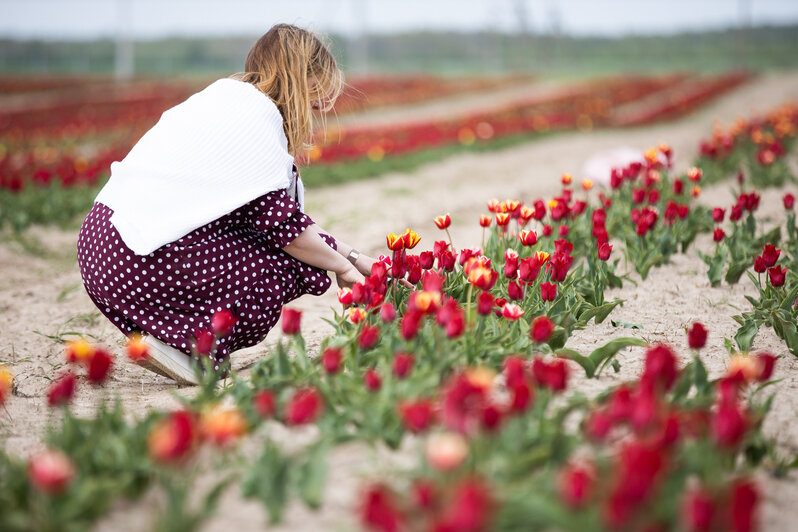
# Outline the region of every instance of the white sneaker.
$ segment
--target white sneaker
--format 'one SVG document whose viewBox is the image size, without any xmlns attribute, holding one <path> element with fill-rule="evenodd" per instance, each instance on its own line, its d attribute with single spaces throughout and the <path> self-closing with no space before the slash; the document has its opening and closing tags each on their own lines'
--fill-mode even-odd
<svg viewBox="0 0 798 532">
<path fill-rule="evenodd" d="M 191 357 L 180 351 L 164 343 L 151 335 L 142 335 L 142 341 L 148 346 L 148 357 L 143 361 L 139 365 L 149 370 L 175 380 L 178 384 L 190 384 L 195 385 L 199 383 L 194 369 L 197 364 Z"/>
</svg>

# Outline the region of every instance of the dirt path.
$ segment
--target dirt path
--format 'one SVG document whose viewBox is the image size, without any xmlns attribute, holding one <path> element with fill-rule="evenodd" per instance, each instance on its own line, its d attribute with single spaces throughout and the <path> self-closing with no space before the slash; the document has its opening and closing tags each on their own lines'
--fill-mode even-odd
<svg viewBox="0 0 798 532">
<path fill-rule="evenodd" d="M 675 149 L 677 169 L 684 170 L 690 163 L 700 138 L 707 136 L 714 118 L 719 117 L 727 124 L 736 117 L 764 110 L 789 98 L 798 101 L 798 73 L 762 77 L 685 119 L 652 127 L 584 133 L 569 133 L 491 153 L 458 155 L 408 174 L 391 174 L 379 179 L 332 188 L 309 190 L 307 210 L 325 229 L 369 254 L 384 252 L 384 234 L 413 226 L 421 235 L 425 250 L 440 236 L 432 223 L 433 216 L 450 211 L 453 219 L 452 235 L 458 248 L 479 245 L 482 233 L 476 221 L 489 197 L 531 200 L 557 192 L 559 174 L 568 171 L 579 177 L 582 163 L 595 152 L 622 146 L 643 149 L 664 140 Z M 44 336 L 71 330 L 94 334 L 120 352 L 121 335 L 97 313 L 82 288 L 74 256 L 76 232 L 34 228 L 28 234 L 40 240 L 48 251 L 46 258 L 25 254 L 16 243 L 0 243 L 0 360 L 11 365 L 18 380 L 6 413 L 0 413 L 2 437 L 9 452 L 26 455 L 35 449 L 47 418 L 44 396 L 49 380 L 63 361 L 62 347 Z M 612 317 L 644 326 L 636 333 L 645 339 L 665 341 L 685 350 L 684 327 L 693 320 L 705 321 L 712 334 L 705 358 L 714 377 L 724 370 L 726 357 L 720 338 L 733 335 L 737 325 L 729 317 L 747 304 L 742 297 L 750 291 L 744 282 L 734 287 L 709 288 L 703 264 L 692 251 L 654 272 L 639 289 L 630 284 L 616 294 L 627 301 Z M 352 507 L 362 473 L 384 466 L 385 452 L 352 445 L 337 449 L 332 456 L 324 508 L 315 514 L 294 503 L 279 530 L 329 530 L 351 523 Z M 132 415 L 152 406 L 167 407 L 176 404 L 171 383 L 121 360 L 106 392 L 119 395 Z M 798 360 L 788 357 L 778 363 L 776 377 L 785 379 L 774 388 L 778 394 L 766 428 L 787 450 L 798 451 Z M 764 515 L 765 531 L 788 531 L 798 518 L 798 479 L 794 476 L 786 481 L 763 477 L 767 493 Z M 228 491 L 208 530 L 250 530 L 263 528 L 265 513 L 259 504 L 242 500 L 236 487 Z M 304 310 L 303 328 L 312 347 L 330 330 L 322 320 L 337 303 L 333 290 L 321 298 L 303 297 L 292 305 Z M 148 497 L 136 504 L 122 503 L 97 527 L 101 530 L 147 530 L 155 497 Z M 597 382 L 576 378 L 573 385 L 589 393 L 639 371 L 641 350 L 624 354 L 620 375 L 605 374 Z M 604 341 L 609 337 L 627 333 L 605 324 L 577 332 L 567 345 L 579 350 Z M 242 367 L 265 355 L 280 333 L 274 330 L 264 344 L 237 354 L 233 366 Z M 779 191 L 765 191 L 759 215 L 781 216 Z M 78 413 L 91 411 L 100 393 L 86 387 L 78 393 L 75 409 Z M 785 353 L 784 344 L 769 331 L 759 335 L 754 347 Z M 703 202 L 728 204 L 731 200 L 725 185 L 704 190 Z M 287 442 L 311 436 L 283 430 L 278 434 Z M 705 237 L 697 245 L 705 249 L 710 243 Z"/>
</svg>

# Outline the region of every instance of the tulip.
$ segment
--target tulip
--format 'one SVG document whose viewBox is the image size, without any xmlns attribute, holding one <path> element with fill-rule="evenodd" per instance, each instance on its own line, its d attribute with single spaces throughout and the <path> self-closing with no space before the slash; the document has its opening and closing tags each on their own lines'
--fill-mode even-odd
<svg viewBox="0 0 798 532">
<path fill-rule="evenodd" d="M 381 387 L 382 380 L 378 373 L 373 369 L 368 369 L 364 374 L 364 384 L 367 390 L 374 392 L 378 391 Z"/>
<path fill-rule="evenodd" d="M 572 463 L 565 466 L 560 472 L 558 476 L 558 494 L 561 501 L 567 506 L 573 509 L 577 509 L 583 507 L 589 500 L 593 492 L 596 480 L 595 472 L 592 466 L 588 463 L 582 464 Z"/>
<path fill-rule="evenodd" d="M 419 254 L 419 266 L 424 270 L 430 270 L 434 265 L 435 257 L 432 251 L 424 251 Z"/>
<path fill-rule="evenodd" d="M 248 426 L 246 419 L 239 409 L 235 408 L 227 408 L 216 405 L 203 413 L 200 420 L 199 431 L 203 439 L 217 446 L 223 447 L 237 440 L 247 432 Z"/>
<path fill-rule="evenodd" d="M 456 260 L 456 256 L 452 252 L 447 250 L 442 253 L 438 258 L 438 262 L 439 268 L 448 272 L 453 271 L 455 264 Z"/>
<path fill-rule="evenodd" d="M 102 384 L 106 379 L 110 373 L 113 363 L 113 358 L 108 352 L 103 349 L 96 349 L 94 353 L 88 362 L 87 375 L 87 379 L 94 384 Z"/>
<path fill-rule="evenodd" d="M 87 361 L 93 356 L 95 348 L 90 343 L 80 338 L 79 340 L 67 342 L 66 347 L 66 359 L 68 363 L 83 362 Z"/>
<path fill-rule="evenodd" d="M 725 237 L 725 232 L 720 228 L 715 228 L 713 232 L 713 240 L 718 243 L 723 241 Z"/>
<path fill-rule="evenodd" d="M 727 508 L 731 515 L 731 532 L 752 532 L 757 529 L 757 513 L 759 502 L 759 492 L 756 485 L 750 479 L 740 478 L 732 483 L 730 500 Z"/>
<path fill-rule="evenodd" d="M 687 332 L 688 336 L 688 345 L 693 349 L 700 349 L 704 347 L 706 343 L 708 333 L 704 326 L 700 322 L 695 322 Z"/>
<path fill-rule="evenodd" d="M 421 324 L 421 319 L 424 315 L 419 312 L 408 311 L 402 318 L 400 322 L 400 329 L 402 337 L 406 340 L 411 340 L 416 337 Z"/>
<path fill-rule="evenodd" d="M 456 468 L 462 464 L 467 456 L 469 451 L 468 444 L 464 437 L 457 433 L 451 432 L 432 434 L 427 440 L 425 447 L 425 452 L 428 463 L 434 468 L 440 471 L 449 471 Z"/>
<path fill-rule="evenodd" d="M 572 178 L 571 174 L 565 173 L 561 175 L 561 183 L 564 185 L 568 185 L 572 182 Z"/>
<path fill-rule="evenodd" d="M 377 343 L 379 339 L 379 328 L 369 325 L 364 325 L 358 336 L 358 344 L 361 349 L 366 350 L 373 348 Z"/>
<path fill-rule="evenodd" d="M 451 217 L 449 213 L 441 216 L 434 217 L 434 222 L 439 229 L 443 230 L 447 229 L 451 224 Z"/>
<path fill-rule="evenodd" d="M 491 289 L 495 283 L 499 275 L 494 270 L 481 266 L 477 266 L 472 268 L 468 274 L 468 281 L 476 287 L 486 291 Z"/>
<path fill-rule="evenodd" d="M 430 482 L 422 480 L 415 480 L 412 485 L 412 497 L 415 505 L 423 509 L 428 509 L 434 504 L 435 498 L 435 486 Z"/>
<path fill-rule="evenodd" d="M 523 316 L 524 312 L 518 305 L 509 303 L 503 307 L 502 313 L 503 317 L 511 321 L 516 321 Z"/>
<path fill-rule="evenodd" d="M 785 209 L 788 210 L 792 210 L 794 206 L 795 199 L 794 195 L 790 193 L 786 193 L 783 198 L 783 204 Z"/>
<path fill-rule="evenodd" d="M 534 246 L 537 242 L 537 232 L 530 230 L 525 231 L 520 231 L 518 237 L 521 242 L 524 246 Z"/>
<path fill-rule="evenodd" d="M 387 247 L 391 250 L 396 252 L 400 251 L 404 249 L 404 239 L 402 235 L 398 235 L 394 233 L 389 233 L 386 237 Z"/>
<path fill-rule="evenodd" d="M 758 273 L 763 273 L 767 270 L 767 266 L 765 264 L 764 260 L 761 256 L 757 256 L 754 260 L 754 271 Z"/>
<path fill-rule="evenodd" d="M 592 189 L 593 185 L 592 181 L 588 179 L 583 179 L 581 183 L 582 188 L 586 191 Z"/>
<path fill-rule="evenodd" d="M 779 266 L 768 268 L 767 272 L 772 286 L 776 287 L 780 287 L 785 284 L 786 273 L 789 268 L 783 268 L 780 264 Z"/>
<path fill-rule="evenodd" d="M 547 237 L 551 236 L 552 232 L 552 228 L 549 224 L 545 224 L 542 229 L 543 237 Z"/>
<path fill-rule="evenodd" d="M 719 407 L 712 420 L 712 429 L 714 441 L 722 448 L 733 449 L 737 448 L 747 432 L 748 427 L 748 423 L 746 415 L 738 405 L 728 402 L 724 402 Z"/>
<path fill-rule="evenodd" d="M 585 421 L 584 429 L 586 434 L 591 440 L 599 442 L 604 440 L 612 428 L 613 424 L 612 418 L 605 410 L 595 410 L 590 413 Z"/>
<path fill-rule="evenodd" d="M 414 357 L 412 354 L 404 353 L 397 353 L 394 358 L 393 365 L 393 372 L 396 377 L 400 379 L 406 378 L 409 374 L 414 364 Z"/>
<path fill-rule="evenodd" d="M 266 419 L 272 417 L 276 410 L 276 400 L 273 392 L 269 390 L 261 390 L 256 392 L 253 398 L 253 404 L 255 411 L 261 419 Z"/>
<path fill-rule="evenodd" d="M 211 330 L 203 328 L 197 328 L 195 331 L 195 348 L 198 353 L 207 355 L 210 354 L 215 342 L 215 336 Z"/>
<path fill-rule="evenodd" d="M 224 309 L 213 314 L 212 321 L 212 329 L 216 336 L 221 337 L 230 333 L 237 321 L 237 319 L 230 310 Z"/>
<path fill-rule="evenodd" d="M 363 308 L 357 307 L 353 307 L 349 309 L 348 315 L 348 319 L 351 323 L 355 324 L 359 324 L 361 322 L 366 319 L 367 313 Z"/>
<path fill-rule="evenodd" d="M 4 366 L 0 363 L 0 407 L 5 403 L 6 399 L 10 393 L 13 381 L 13 377 L 9 370 Z"/>
<path fill-rule="evenodd" d="M 714 222 L 719 224 L 723 222 L 725 215 L 725 209 L 724 209 L 717 207 L 712 209 L 712 217 Z"/>
<path fill-rule="evenodd" d="M 380 318 L 383 323 L 387 323 L 395 321 L 396 316 L 396 312 L 395 308 L 393 304 L 389 302 L 382 304 L 380 308 Z"/>
<path fill-rule="evenodd" d="M 432 403 L 428 400 L 421 399 L 414 401 L 407 401 L 401 404 L 398 408 L 402 422 L 406 429 L 412 432 L 417 433 L 422 432 L 428 428 L 432 421 L 433 414 Z"/>
<path fill-rule="evenodd" d="M 321 363 L 325 370 L 329 374 L 336 374 L 340 369 L 343 356 L 343 353 L 341 349 L 333 348 L 326 348 L 321 356 Z"/>
<path fill-rule="evenodd" d="M 285 335 L 294 335 L 298 333 L 300 329 L 300 324 L 302 312 L 288 307 L 283 307 L 282 312 L 282 330 Z"/>
<path fill-rule="evenodd" d="M 285 423 L 288 425 L 299 425 L 313 422 L 318 418 L 322 411 L 323 407 L 321 396 L 315 388 L 311 387 L 305 387 L 297 390 L 287 403 L 284 412 Z"/>
<path fill-rule="evenodd" d="M 598 245 L 597 255 L 600 260 L 605 261 L 609 259 L 613 246 L 608 244 L 607 242 L 603 242 Z"/>
<path fill-rule="evenodd" d="M 35 488 L 41 492 L 49 494 L 55 494 L 62 493 L 67 487 L 75 476 L 75 468 L 71 460 L 60 450 L 47 449 L 38 453 L 31 458 L 28 463 L 28 475 L 30 482 Z"/>
<path fill-rule="evenodd" d="M 743 207 L 739 205 L 734 205 L 733 207 L 732 205 L 730 212 L 729 219 L 734 222 L 739 221 L 742 216 L 743 211 Z"/>
<path fill-rule="evenodd" d="M 557 285 L 549 282 L 545 282 L 540 284 L 541 293 L 541 297 L 543 301 L 552 301 L 556 298 L 557 292 Z"/>
<path fill-rule="evenodd" d="M 479 223 L 481 227 L 486 228 L 490 226 L 492 222 L 492 218 L 486 215 L 480 215 Z"/>
<path fill-rule="evenodd" d="M 153 426 L 148 435 L 147 443 L 150 456 L 156 461 L 166 463 L 179 461 L 190 453 L 194 446 L 197 432 L 196 423 L 193 413 L 185 411 L 179 411 L 169 414 Z"/>
<path fill-rule="evenodd" d="M 761 382 L 769 380 L 771 378 L 775 363 L 776 357 L 769 353 L 760 353 L 755 357 L 758 364 L 759 370 L 756 376 L 756 379 Z"/>
<path fill-rule="evenodd" d="M 459 311 L 448 319 L 445 326 L 445 331 L 447 338 L 455 338 L 460 336 L 463 332 L 465 328 L 465 323 L 462 311 Z"/>
<path fill-rule="evenodd" d="M 519 260 L 519 276 L 523 281 L 532 282 L 536 280 L 539 275 L 543 263 L 540 260 L 538 255 Z"/>
<path fill-rule="evenodd" d="M 643 375 L 640 378 L 641 385 L 652 388 L 660 388 L 665 391 L 669 390 L 674 383 L 678 375 L 677 361 L 676 356 L 670 348 L 664 345 L 657 345 L 647 350 Z"/>
<path fill-rule="evenodd" d="M 506 226 L 509 222 L 510 221 L 510 217 L 509 213 L 503 212 L 499 212 L 495 214 L 495 216 L 496 222 L 498 226 L 502 227 Z"/>
<path fill-rule="evenodd" d="M 682 180 L 678 179 L 675 179 L 673 183 L 673 191 L 675 195 L 681 195 L 683 192 L 683 188 L 684 184 Z"/>
<path fill-rule="evenodd" d="M 74 395 L 77 383 L 77 379 L 74 373 L 67 371 L 59 376 L 56 380 L 52 382 L 48 391 L 48 405 L 51 407 L 64 405 L 69 403 Z"/>
<path fill-rule="evenodd" d="M 135 363 L 139 363 L 146 360 L 148 356 L 148 347 L 144 342 L 140 333 L 133 333 L 128 338 L 126 345 L 126 352 L 129 359 Z"/>
<path fill-rule="evenodd" d="M 763 249 L 762 256 L 765 266 L 769 268 L 775 265 L 778 260 L 781 251 L 771 244 L 766 244 Z"/>
<path fill-rule="evenodd" d="M 485 316 L 489 314 L 493 308 L 494 304 L 494 297 L 488 292 L 483 291 L 478 295 L 477 300 L 477 311 L 479 315 Z"/>
<path fill-rule="evenodd" d="M 701 490 L 693 490 L 686 495 L 683 506 L 683 520 L 689 532 L 711 532 L 717 509 L 717 504 L 710 494 Z"/>
<path fill-rule="evenodd" d="M 345 306 L 353 305 L 353 291 L 350 287 L 338 288 L 338 299 L 341 304 Z"/>
<path fill-rule="evenodd" d="M 524 290 L 523 286 L 518 283 L 511 281 L 508 285 L 508 295 L 509 299 L 515 301 L 523 299 L 524 295 Z"/>
<path fill-rule="evenodd" d="M 475 478 L 463 481 L 457 486 L 449 504 L 442 510 L 442 514 L 431 529 L 438 531 L 451 531 L 476 532 L 491 529 L 490 520 L 492 516 L 494 504 L 488 486 L 481 480 Z"/>
<path fill-rule="evenodd" d="M 408 228 L 402 236 L 403 243 L 404 245 L 404 249 L 412 249 L 417 245 L 420 240 L 420 238 L 418 234 Z"/>
<path fill-rule="evenodd" d="M 487 201 L 487 209 L 491 212 L 495 213 L 497 212 L 501 212 L 501 203 L 497 198 L 493 198 Z"/>
<path fill-rule="evenodd" d="M 379 484 L 368 488 L 363 497 L 360 509 L 360 519 L 361 523 L 365 529 L 374 530 L 380 532 L 397 532 L 402 529 L 402 525 L 403 519 L 396 505 L 387 489 Z"/>
<path fill-rule="evenodd" d="M 689 180 L 695 183 L 700 181 L 702 176 L 702 170 L 696 167 L 693 167 L 688 170 L 687 176 Z"/>
<path fill-rule="evenodd" d="M 542 344 L 548 341 L 554 331 L 554 323 L 547 317 L 542 315 L 537 317 L 532 323 L 530 333 L 532 340 L 536 343 Z"/>
</svg>

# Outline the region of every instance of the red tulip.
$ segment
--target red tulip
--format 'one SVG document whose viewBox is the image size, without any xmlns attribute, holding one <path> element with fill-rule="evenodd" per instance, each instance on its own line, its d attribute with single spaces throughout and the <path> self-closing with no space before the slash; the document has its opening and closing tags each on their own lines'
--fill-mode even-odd
<svg viewBox="0 0 798 532">
<path fill-rule="evenodd" d="M 298 333 L 300 329 L 300 324 L 302 312 L 288 307 L 283 307 L 282 312 L 282 330 L 285 335 L 293 335 Z"/>
<path fill-rule="evenodd" d="M 768 268 L 775 265 L 780 255 L 781 250 L 777 249 L 774 245 L 768 244 L 764 246 L 762 254 L 762 258 L 765 264 Z"/>
<path fill-rule="evenodd" d="M 532 323 L 530 333 L 532 340 L 536 343 L 544 343 L 548 341 L 554 330 L 554 323 L 547 317 L 542 315 L 536 318 Z"/>
<path fill-rule="evenodd" d="M 88 362 L 87 375 L 87 379 L 94 384 L 102 384 L 106 379 L 110 373 L 113 363 L 113 357 L 103 349 L 97 348 Z"/>
<path fill-rule="evenodd" d="M 547 237 L 551 236 L 552 232 L 552 228 L 549 224 L 545 224 L 542 229 L 543 237 Z"/>
<path fill-rule="evenodd" d="M 767 270 L 771 284 L 775 287 L 780 287 L 785 284 L 786 273 L 789 268 L 784 268 L 780 265 L 778 266 L 769 268 Z"/>
<path fill-rule="evenodd" d="M 731 488 L 731 496 L 727 508 L 731 515 L 731 532 L 751 532 L 757 529 L 757 513 L 759 502 L 759 493 L 756 485 L 750 480 L 742 478 L 735 481 Z"/>
<path fill-rule="evenodd" d="M 789 210 L 793 209 L 795 200 L 794 194 L 788 193 L 784 195 L 783 200 L 784 209 Z"/>
<path fill-rule="evenodd" d="M 720 228 L 715 228 L 713 232 L 713 240 L 716 242 L 722 242 L 725 237 L 725 232 Z"/>
<path fill-rule="evenodd" d="M 567 384 L 568 370 L 564 360 L 560 359 L 554 359 L 548 362 L 540 358 L 534 358 L 532 365 L 532 373 L 537 383 L 541 386 L 549 388 L 556 392 L 564 390 Z"/>
<path fill-rule="evenodd" d="M 321 398 L 317 390 L 312 387 L 308 387 L 297 390 L 286 405 L 284 415 L 286 424 L 291 425 L 299 425 L 313 422 L 318 418 L 321 413 L 323 406 Z"/>
<path fill-rule="evenodd" d="M 256 412 L 260 417 L 264 419 L 272 417 L 276 410 L 276 400 L 273 392 L 269 390 L 261 390 L 256 392 L 253 398 L 253 405 Z"/>
<path fill-rule="evenodd" d="M 714 222 L 719 224 L 723 222 L 725 215 L 725 209 L 724 209 L 717 207 L 712 209 L 712 217 Z"/>
<path fill-rule="evenodd" d="M 712 532 L 713 526 L 717 509 L 717 505 L 711 494 L 698 490 L 693 490 L 685 496 L 683 508 L 683 518 L 686 528 L 689 532 Z"/>
<path fill-rule="evenodd" d="M 55 494 L 63 492 L 75 476 L 75 469 L 73 463 L 62 451 L 58 450 L 47 449 L 36 454 L 29 460 L 28 467 L 28 474 L 30 482 L 36 489 L 42 492 L 50 494 Z"/>
<path fill-rule="evenodd" d="M 510 392 L 511 396 L 510 403 L 510 410 L 513 412 L 523 412 L 531 405 L 533 398 L 533 391 L 529 384 L 524 380 L 516 382 L 513 386 L 510 386 Z"/>
<path fill-rule="evenodd" d="M 424 270 L 430 270 L 434 265 L 435 256 L 432 251 L 424 251 L 419 254 L 419 266 Z"/>
<path fill-rule="evenodd" d="M 376 392 L 381 388 L 382 380 L 378 373 L 373 369 L 368 369 L 364 374 L 364 385 L 366 389 L 372 392 Z"/>
<path fill-rule="evenodd" d="M 748 428 L 748 422 L 745 413 L 738 405 L 731 402 L 723 402 L 719 406 L 712 420 L 712 425 L 713 437 L 715 441 L 720 447 L 732 449 L 736 448 L 745 436 Z"/>
<path fill-rule="evenodd" d="M 417 506 L 424 509 L 428 509 L 433 505 L 436 498 L 435 487 L 431 482 L 420 480 L 415 480 L 412 485 L 412 497 L 415 504 Z"/>
<path fill-rule="evenodd" d="M 402 337 L 406 340 L 410 340 L 416 337 L 421 324 L 421 319 L 423 315 L 421 312 L 407 311 L 400 321 L 400 328 Z"/>
<path fill-rule="evenodd" d="M 673 188 L 674 194 L 679 195 L 683 193 L 684 182 L 679 179 L 675 179 L 673 183 Z"/>
<path fill-rule="evenodd" d="M 527 231 L 520 231 L 518 237 L 521 242 L 524 246 L 534 246 L 537 242 L 537 235 L 535 231 L 529 230 Z"/>
<path fill-rule="evenodd" d="M 364 528 L 380 532 L 398 532 L 402 526 L 402 518 L 400 513 L 387 488 L 379 485 L 375 485 L 368 488 L 363 497 L 360 510 L 360 520 Z"/>
<path fill-rule="evenodd" d="M 486 228 L 490 226 L 492 222 L 492 218 L 490 216 L 484 215 L 480 215 L 480 218 L 479 223 L 481 227 Z"/>
<path fill-rule="evenodd" d="M 541 297 L 543 301 L 552 301 L 556 298 L 557 292 L 557 285 L 549 282 L 545 282 L 540 284 L 541 293 Z"/>
<path fill-rule="evenodd" d="M 518 283 L 512 281 L 508 283 L 508 295 L 509 299 L 515 301 L 523 299 L 524 295 L 524 290 L 523 286 Z"/>
<path fill-rule="evenodd" d="M 353 304 L 354 300 L 353 289 L 348 287 L 338 288 L 338 299 L 340 303 L 344 306 L 348 306 Z M 361 284 L 357 283 L 359 285 Z"/>
<path fill-rule="evenodd" d="M 197 353 L 206 355 L 211 353 L 212 350 L 215 343 L 215 336 L 211 330 L 203 328 L 198 328 L 195 332 L 196 341 L 195 346 Z"/>
<path fill-rule="evenodd" d="M 328 374 L 336 374 L 340 369 L 343 356 L 342 350 L 337 348 L 326 348 L 321 356 L 322 365 Z"/>
<path fill-rule="evenodd" d="M 74 395 L 77 383 L 77 379 L 74 373 L 67 371 L 59 376 L 56 380 L 52 382 L 48 391 L 48 405 L 52 407 L 64 405 L 69 403 Z"/>
<path fill-rule="evenodd" d="M 761 256 L 757 256 L 754 260 L 754 271 L 758 273 L 764 273 L 767 269 L 767 267 L 762 257 Z"/>
<path fill-rule="evenodd" d="M 759 371 L 756 379 L 761 382 L 769 380 L 771 378 L 776 359 L 775 355 L 768 353 L 760 353 L 755 356 L 758 363 Z"/>
<path fill-rule="evenodd" d="M 366 350 L 373 348 L 377 343 L 379 339 L 379 328 L 369 325 L 364 325 L 359 334 L 357 342 L 361 349 Z"/>
<path fill-rule="evenodd" d="M 397 353 L 394 358 L 393 365 L 393 373 L 397 378 L 402 379 L 408 376 L 414 364 L 415 359 L 412 354 L 404 353 Z"/>
<path fill-rule="evenodd" d="M 433 525 L 433 530 L 440 531 L 465 532 L 477 532 L 490 529 L 490 521 L 493 511 L 493 502 L 488 487 L 483 481 L 476 479 L 464 480 L 456 489 L 451 501 L 443 510 L 439 520 Z"/>
<path fill-rule="evenodd" d="M 584 427 L 586 435 L 593 441 L 603 441 L 613 427 L 612 417 L 605 410 L 593 410 L 586 419 Z"/>
<path fill-rule="evenodd" d="M 560 500 L 567 506 L 573 509 L 577 509 L 585 506 L 592 494 L 596 481 L 595 472 L 592 466 L 586 463 L 584 464 L 572 463 L 565 466 L 560 472 L 558 476 L 558 492 Z"/>
<path fill-rule="evenodd" d="M 212 321 L 212 330 L 219 337 L 224 336 L 231 332 L 237 321 L 237 319 L 230 310 L 224 309 L 213 314 Z"/>
<path fill-rule="evenodd" d="M 678 374 L 677 361 L 676 356 L 670 348 L 664 345 L 657 345 L 647 350 L 644 371 L 640 379 L 641 386 L 653 388 L 659 388 L 663 391 L 669 390 L 674 383 Z"/>
<path fill-rule="evenodd" d="M 148 448 L 150 456 L 156 461 L 168 463 L 178 461 L 189 454 L 193 448 L 197 435 L 197 425 L 195 417 L 192 413 L 185 411 L 178 411 L 170 413 L 153 426 L 148 436 Z"/>
<path fill-rule="evenodd" d="M 380 312 L 380 318 L 383 323 L 387 323 L 395 321 L 396 316 L 396 312 L 395 308 L 393 304 L 388 302 L 381 305 Z"/>
<path fill-rule="evenodd" d="M 603 242 L 598 245 L 598 258 L 603 261 L 605 261 L 609 259 L 613 246 L 608 244 L 607 242 Z"/>
<path fill-rule="evenodd" d="M 704 347 L 706 343 L 708 333 L 704 326 L 696 321 L 688 331 L 688 345 L 693 349 L 700 349 Z"/>
<path fill-rule="evenodd" d="M 429 427 L 432 421 L 433 413 L 432 403 L 429 400 L 422 399 L 414 401 L 407 401 L 400 405 L 398 408 L 401 419 L 406 429 L 412 432 L 417 433 L 424 431 Z"/>
</svg>

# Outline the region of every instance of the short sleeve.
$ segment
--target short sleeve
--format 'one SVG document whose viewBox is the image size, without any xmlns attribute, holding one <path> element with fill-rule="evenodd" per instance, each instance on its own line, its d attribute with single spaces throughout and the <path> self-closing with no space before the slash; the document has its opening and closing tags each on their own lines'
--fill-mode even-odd
<svg viewBox="0 0 798 532">
<path fill-rule="evenodd" d="M 250 215 L 249 224 L 265 236 L 273 248 L 282 248 L 288 245 L 308 227 L 314 223 L 312 219 L 301 211 L 297 203 L 288 195 L 285 189 L 266 194 L 256 199 L 247 206 L 246 212 Z"/>
</svg>

